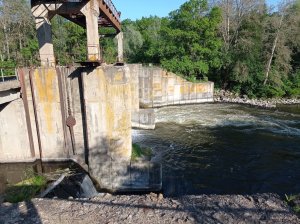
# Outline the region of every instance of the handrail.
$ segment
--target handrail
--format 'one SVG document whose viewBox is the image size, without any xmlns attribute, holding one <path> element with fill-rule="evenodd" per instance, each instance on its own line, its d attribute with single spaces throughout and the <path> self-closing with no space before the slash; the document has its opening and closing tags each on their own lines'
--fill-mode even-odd
<svg viewBox="0 0 300 224">
<path fill-rule="evenodd" d="M 115 17 L 120 21 L 120 12 L 118 11 L 117 10 L 115 6 L 111 0 L 103 0 L 104 2 L 109 8 L 112 12 Z"/>
<path fill-rule="evenodd" d="M 12 81 L 13 80 L 18 80 L 18 78 L 17 71 L 15 67 L 0 67 L 0 82 Z M 4 75 L 4 70 L 14 70 L 15 74 L 13 75 Z"/>
</svg>

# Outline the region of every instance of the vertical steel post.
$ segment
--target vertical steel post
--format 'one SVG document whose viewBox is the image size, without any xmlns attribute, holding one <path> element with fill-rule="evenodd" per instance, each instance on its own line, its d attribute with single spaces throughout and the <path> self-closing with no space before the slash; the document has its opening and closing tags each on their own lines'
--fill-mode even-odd
<svg viewBox="0 0 300 224">
<path fill-rule="evenodd" d="M 81 72 L 79 79 L 79 89 L 81 93 L 81 98 L 82 102 L 81 103 L 83 107 L 82 106 L 83 125 L 85 145 L 85 161 L 88 166 L 89 166 L 89 159 L 88 161 L 89 153 L 89 136 L 87 124 L 87 117 L 86 102 L 85 91 L 85 87 L 84 76 L 88 74 L 85 72 Z"/>
<path fill-rule="evenodd" d="M 28 99 L 26 89 L 25 78 L 23 69 L 19 69 L 19 71 L 18 72 L 21 86 L 21 90 L 22 98 L 24 106 L 25 114 L 27 129 L 28 136 L 29 140 L 31 155 L 32 158 L 35 158 L 35 151 L 34 147 L 33 134 L 31 124 L 30 114 L 29 110 Z"/>
<path fill-rule="evenodd" d="M 64 88 L 62 80 L 62 75 L 59 67 L 56 67 L 56 71 L 58 78 L 59 95 L 60 101 L 60 105 L 62 120 L 62 124 L 64 139 L 64 150 L 68 157 L 69 155 L 69 150 L 67 150 L 67 145 L 66 141 L 67 139 L 66 122 L 66 112 L 65 103 L 64 92 Z"/>
<path fill-rule="evenodd" d="M 31 91 L 32 97 L 33 105 L 35 120 L 37 135 L 39 151 L 40 161 L 42 172 L 43 174 L 43 165 L 42 163 L 43 153 L 41 141 L 40 130 L 38 118 L 37 111 L 37 106 L 35 98 L 35 90 L 32 75 L 33 71 L 34 70 L 30 69 L 29 74 L 29 78 Z"/>
<path fill-rule="evenodd" d="M 4 82 L 4 75 L 2 67 L 0 70 L 1 70 L 1 74 L 2 82 Z"/>
</svg>

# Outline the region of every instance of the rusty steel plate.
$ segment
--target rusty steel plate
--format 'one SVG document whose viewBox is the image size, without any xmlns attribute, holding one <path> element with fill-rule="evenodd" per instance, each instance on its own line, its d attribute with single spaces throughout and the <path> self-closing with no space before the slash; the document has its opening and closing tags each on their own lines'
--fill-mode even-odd
<svg viewBox="0 0 300 224">
<path fill-rule="evenodd" d="M 69 116 L 66 120 L 66 124 L 68 127 L 72 127 L 76 125 L 76 120 L 73 116 Z"/>
</svg>

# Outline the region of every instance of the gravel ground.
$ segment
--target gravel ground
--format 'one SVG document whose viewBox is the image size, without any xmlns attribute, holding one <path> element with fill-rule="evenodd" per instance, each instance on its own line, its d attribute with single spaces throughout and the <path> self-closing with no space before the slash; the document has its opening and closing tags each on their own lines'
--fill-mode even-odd
<svg viewBox="0 0 300 224">
<path fill-rule="evenodd" d="M 5 203 L 0 204 L 0 223 L 65 223 L 90 223 L 136 223 L 149 223 L 153 224 L 158 223 L 228 223 L 232 224 L 237 223 L 283 223 L 287 224 L 300 223 L 300 219 L 295 215 L 282 199 L 277 194 L 259 194 L 250 196 L 232 195 L 210 195 L 184 196 L 180 198 L 163 198 L 162 194 L 157 195 L 153 193 L 146 195 L 127 195 L 115 196 L 108 194 L 102 194 L 90 200 L 74 199 L 65 200 L 55 199 L 33 199 L 32 201 L 15 204 Z"/>
</svg>

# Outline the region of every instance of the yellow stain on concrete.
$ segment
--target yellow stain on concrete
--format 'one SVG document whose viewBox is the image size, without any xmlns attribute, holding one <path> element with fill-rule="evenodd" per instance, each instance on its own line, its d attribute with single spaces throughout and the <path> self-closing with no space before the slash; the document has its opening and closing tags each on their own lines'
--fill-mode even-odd
<svg viewBox="0 0 300 224">
<path fill-rule="evenodd" d="M 114 76 L 114 81 L 117 82 L 123 81 L 124 74 L 121 72 L 117 72 Z"/>
<path fill-rule="evenodd" d="M 197 93 L 203 93 L 207 92 L 207 83 L 206 85 L 204 84 L 197 84 Z"/>
<path fill-rule="evenodd" d="M 153 89 L 156 90 L 161 90 L 162 86 L 161 83 L 154 83 L 153 85 Z"/>
<path fill-rule="evenodd" d="M 131 121 L 129 120 L 129 116 L 130 117 L 128 112 L 123 112 L 121 117 L 118 123 L 119 130 L 120 129 L 126 129 L 131 128 Z"/>
<path fill-rule="evenodd" d="M 189 90 L 189 85 L 186 83 L 184 83 L 180 88 L 181 95 L 182 94 L 189 94 L 190 90 L 189 92 L 190 88 Z"/>
<path fill-rule="evenodd" d="M 168 93 L 173 94 L 174 90 L 174 85 L 170 86 L 168 86 Z"/>
<path fill-rule="evenodd" d="M 97 61 L 97 56 L 95 55 L 89 55 L 88 58 L 89 61 Z"/>
<path fill-rule="evenodd" d="M 43 69 L 40 75 L 39 69 L 36 69 L 34 73 L 34 78 L 36 86 L 37 104 L 41 104 L 44 114 L 43 118 L 44 117 L 46 121 L 46 125 L 48 133 L 53 133 L 54 129 L 54 125 L 53 122 L 56 118 L 52 116 L 53 111 L 53 107 L 57 100 L 56 86 L 56 71 L 53 69 Z"/>
<path fill-rule="evenodd" d="M 106 132 L 107 130 L 108 135 L 111 135 L 112 132 L 114 127 L 114 120 L 115 122 L 114 115 L 114 111 L 112 107 L 108 104 L 107 104 L 105 109 L 106 111 L 105 110 L 106 116 L 107 128 Z"/>
<path fill-rule="evenodd" d="M 129 159 L 131 157 L 131 153 L 132 147 L 131 149 L 132 144 L 131 137 L 131 130 L 128 128 L 120 130 L 119 130 L 113 134 L 117 135 L 122 137 L 121 138 L 116 136 L 115 137 L 114 139 L 117 139 L 119 144 L 117 145 L 112 145 L 110 146 L 115 146 L 111 149 L 117 157 L 125 159 Z"/>
<path fill-rule="evenodd" d="M 190 88 L 190 92 L 192 93 L 196 93 L 197 89 L 197 84 L 195 84 L 193 83 Z"/>
</svg>

